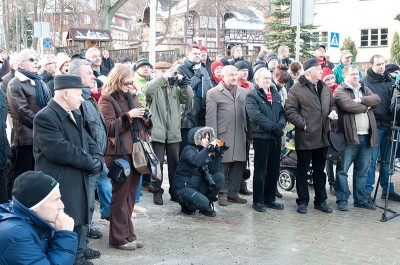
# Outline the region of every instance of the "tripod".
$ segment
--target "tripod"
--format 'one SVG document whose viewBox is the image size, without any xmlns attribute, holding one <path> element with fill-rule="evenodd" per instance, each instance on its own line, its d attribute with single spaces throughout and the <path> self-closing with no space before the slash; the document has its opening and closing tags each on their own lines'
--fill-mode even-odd
<svg viewBox="0 0 400 265">
<path fill-rule="evenodd" d="M 390 143 L 388 140 L 384 150 L 383 154 L 382 160 L 387 161 L 386 156 L 389 156 L 388 163 L 389 168 L 388 175 L 388 179 L 386 197 L 385 196 L 384 206 L 379 206 L 375 202 L 379 186 L 381 175 L 379 174 L 378 180 L 375 189 L 373 200 L 372 202 L 376 205 L 376 207 L 380 208 L 384 210 L 382 214 L 381 222 L 385 222 L 394 218 L 400 215 L 399 213 L 389 208 L 388 209 L 389 190 L 391 181 L 395 171 L 394 168 L 394 157 L 397 152 L 398 148 L 398 144 L 400 140 L 400 126 L 397 126 L 396 120 L 397 118 L 397 108 L 398 100 L 400 96 L 400 92 L 395 98 L 394 110 L 393 121 L 393 126 L 391 129 L 391 134 Z M 394 90 L 398 89 L 395 85 Z"/>
</svg>

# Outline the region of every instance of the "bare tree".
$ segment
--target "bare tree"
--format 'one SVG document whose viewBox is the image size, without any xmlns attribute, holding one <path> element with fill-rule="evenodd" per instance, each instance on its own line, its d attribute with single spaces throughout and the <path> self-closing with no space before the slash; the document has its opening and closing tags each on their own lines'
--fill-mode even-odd
<svg viewBox="0 0 400 265">
<path fill-rule="evenodd" d="M 127 0 L 117 0 L 112 6 L 111 4 L 111 0 L 98 0 L 98 4 L 97 8 L 100 18 L 100 28 L 110 30 L 111 24 L 112 19 L 117 11 L 126 3 L 129 1 Z"/>
</svg>

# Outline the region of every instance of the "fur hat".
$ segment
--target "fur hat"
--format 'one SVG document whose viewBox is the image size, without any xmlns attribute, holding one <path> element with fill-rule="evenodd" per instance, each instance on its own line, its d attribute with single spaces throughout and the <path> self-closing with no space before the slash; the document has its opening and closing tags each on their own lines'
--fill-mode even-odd
<svg viewBox="0 0 400 265">
<path fill-rule="evenodd" d="M 72 59 L 68 56 L 64 54 L 59 54 L 57 57 L 57 70 L 61 70 L 60 69 L 66 62 L 70 62 L 71 60 Z"/>
<path fill-rule="evenodd" d="M 27 171 L 16 178 L 14 184 L 12 192 L 13 197 L 21 203 L 28 208 L 32 210 L 38 207 L 48 199 L 53 193 L 59 185 L 59 184 L 55 179 L 50 176 L 45 174 L 41 171 Z"/>
<path fill-rule="evenodd" d="M 331 69 L 326 67 L 326 68 L 323 69 L 323 72 L 321 77 L 322 81 L 326 81 L 324 80 L 329 77 L 334 77 L 334 74 L 332 70 Z"/>
</svg>

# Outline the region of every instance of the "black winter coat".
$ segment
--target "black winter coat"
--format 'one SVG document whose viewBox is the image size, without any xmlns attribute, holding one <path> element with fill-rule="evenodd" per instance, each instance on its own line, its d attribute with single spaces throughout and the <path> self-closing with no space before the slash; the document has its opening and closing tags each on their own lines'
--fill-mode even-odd
<svg viewBox="0 0 400 265">
<path fill-rule="evenodd" d="M 198 145 L 196 147 L 194 140 L 195 133 L 199 130 L 206 130 L 210 127 L 203 127 L 203 129 L 197 127 L 191 129 L 188 134 L 188 140 L 189 144 L 182 151 L 175 176 L 174 185 L 174 189 L 184 188 L 190 179 L 192 185 L 198 181 L 199 186 L 201 182 L 205 180 L 201 172 L 199 169 L 201 166 L 208 165 L 209 173 L 213 174 L 221 171 L 221 167 L 222 157 L 219 153 L 214 156 L 209 156 L 210 153 L 208 149 Z M 213 129 L 209 140 L 211 141 L 214 137 Z M 194 183 L 192 178 L 196 180 Z"/>
<path fill-rule="evenodd" d="M 362 79 L 362 83 L 370 89 L 373 93 L 377 94 L 380 98 L 381 102 L 379 106 L 373 109 L 377 124 L 377 127 L 381 129 L 390 129 L 390 125 L 393 118 L 391 108 L 391 102 L 393 86 L 395 84 L 395 80 L 392 79 L 389 74 L 385 71 L 383 76 L 378 75 L 373 72 L 370 67 L 367 71 L 367 75 Z"/>
<path fill-rule="evenodd" d="M 277 139 L 282 137 L 274 133 L 273 130 L 274 127 L 284 128 L 286 124 L 286 120 L 283 107 L 281 98 L 277 91 L 273 86 L 270 89 L 272 96 L 272 104 L 267 100 L 265 93 L 263 89 L 257 88 L 249 93 L 246 97 L 246 111 L 250 120 L 251 124 L 252 132 L 251 134 L 253 139 L 255 138 L 266 139 Z"/>
<path fill-rule="evenodd" d="M 0 91 L 0 170 L 5 168 L 7 164 L 7 159 L 11 154 L 10 146 L 7 137 L 6 128 L 7 110 L 7 106 L 6 97 L 3 91 L 1 89 Z"/>
<path fill-rule="evenodd" d="M 208 90 L 212 89 L 212 84 L 210 78 L 206 69 L 202 67 L 197 70 L 196 73 L 190 68 L 184 64 L 177 69 L 187 79 L 191 79 L 191 86 L 194 92 L 194 96 L 192 100 L 187 103 L 183 105 L 183 108 L 181 112 L 181 128 L 193 128 L 199 126 L 205 126 L 206 101 L 206 97 Z M 197 91 L 202 87 L 202 98 L 198 97 Z"/>
<path fill-rule="evenodd" d="M 33 151 L 35 160 L 35 170 L 39 170 L 55 178 L 60 184 L 60 190 L 66 213 L 74 219 L 76 225 L 87 224 L 89 211 L 88 202 L 88 176 L 87 171 L 93 169 L 93 157 L 102 160 L 102 155 L 96 144 L 84 129 L 81 115 L 79 110 L 73 112 L 76 124 L 72 120 L 64 109 L 55 101 L 51 99 L 46 107 L 35 116 L 33 129 L 34 141 Z"/>
<path fill-rule="evenodd" d="M 97 144 L 103 156 L 106 152 L 107 148 L 107 140 L 108 142 L 106 123 L 104 118 L 102 114 L 98 108 L 95 99 L 91 98 L 90 91 L 84 88 L 82 91 L 82 95 L 85 100 L 81 105 L 80 109 L 82 114 L 84 127 L 91 137 Z"/>
</svg>

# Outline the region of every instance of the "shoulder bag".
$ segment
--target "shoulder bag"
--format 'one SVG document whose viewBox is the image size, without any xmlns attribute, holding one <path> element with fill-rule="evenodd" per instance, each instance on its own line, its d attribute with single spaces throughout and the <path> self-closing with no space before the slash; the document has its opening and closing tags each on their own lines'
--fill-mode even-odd
<svg viewBox="0 0 400 265">
<path fill-rule="evenodd" d="M 131 167 L 129 163 L 126 159 L 125 142 L 123 139 L 121 141 L 123 158 L 117 158 L 117 154 L 119 141 L 118 123 L 118 119 L 116 119 L 115 122 L 115 158 L 113 162 L 110 167 L 109 171 L 107 175 L 108 177 L 118 183 L 125 183 L 130 173 Z"/>
<path fill-rule="evenodd" d="M 328 136 L 329 146 L 327 152 L 326 159 L 329 160 L 337 161 L 341 161 L 343 157 L 343 152 L 346 146 L 344 134 L 340 132 L 339 131 L 337 127 L 337 122 L 334 122 L 334 126 L 331 126 L 331 121 L 330 123 L 330 131 L 328 132 Z"/>
</svg>

